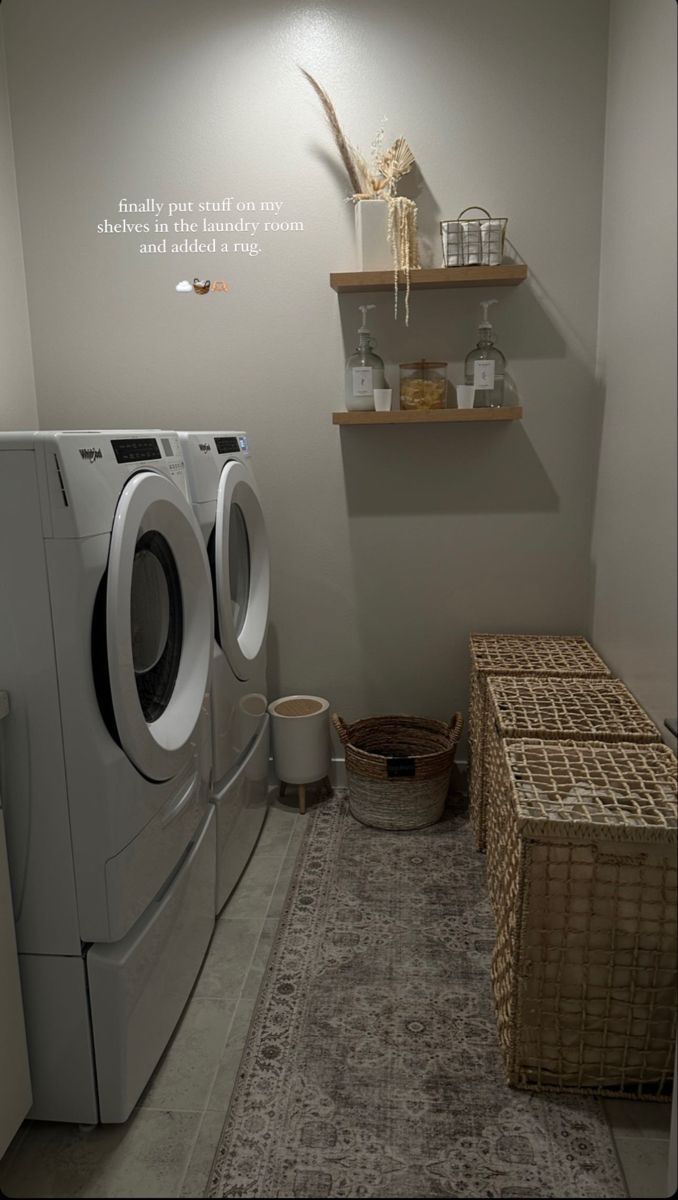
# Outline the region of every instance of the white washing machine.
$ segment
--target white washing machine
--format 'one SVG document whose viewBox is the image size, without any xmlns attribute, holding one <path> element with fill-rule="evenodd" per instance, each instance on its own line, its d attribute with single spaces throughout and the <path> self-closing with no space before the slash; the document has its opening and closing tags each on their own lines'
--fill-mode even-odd
<svg viewBox="0 0 678 1200">
<path fill-rule="evenodd" d="M 0 1160 L 31 1106 L 32 1098 L 22 999 L 17 958 L 16 944 L 2 804 L 2 796 L 0 792 L 0 1080 Z M 2 731 L 2 720 L 10 711 L 7 693 L 0 691 L 0 735 Z"/>
<path fill-rule="evenodd" d="M 203 540 L 186 494 L 184 465 L 176 433 L 127 431 L 0 434 L 0 676 L 13 701 L 5 721 L 2 787 L 34 1100 L 32 1118 L 88 1123 L 125 1121 L 165 1047 L 197 976 L 214 924 L 216 822 L 209 801 L 209 687 L 213 634 L 211 579 Z"/>
<path fill-rule="evenodd" d="M 212 776 L 210 792 L 217 816 L 217 872 L 216 913 L 221 910 L 242 872 L 256 843 L 266 812 L 268 785 L 269 731 L 266 679 L 270 581 L 269 553 L 263 512 L 253 473 L 247 439 L 245 432 L 178 432 L 187 471 L 189 493 L 205 541 L 212 574 L 215 625 L 211 688 Z"/>
</svg>

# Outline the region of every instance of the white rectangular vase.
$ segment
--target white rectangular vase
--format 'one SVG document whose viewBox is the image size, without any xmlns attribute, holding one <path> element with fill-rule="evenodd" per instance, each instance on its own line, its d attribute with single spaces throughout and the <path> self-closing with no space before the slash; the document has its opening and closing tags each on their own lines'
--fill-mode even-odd
<svg viewBox="0 0 678 1200">
<path fill-rule="evenodd" d="M 389 270 L 393 265 L 393 257 L 387 234 L 389 204 L 383 200 L 360 200 L 355 203 L 355 220 L 358 269 L 364 271 Z"/>
</svg>

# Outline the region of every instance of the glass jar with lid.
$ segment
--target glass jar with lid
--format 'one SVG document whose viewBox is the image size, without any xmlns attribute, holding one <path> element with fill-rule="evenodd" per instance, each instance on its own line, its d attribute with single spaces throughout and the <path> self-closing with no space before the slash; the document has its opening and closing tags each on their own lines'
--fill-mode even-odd
<svg viewBox="0 0 678 1200">
<path fill-rule="evenodd" d="M 447 393 L 447 362 L 423 360 L 400 364 L 400 409 L 405 410 L 428 410 L 445 408 Z"/>
</svg>

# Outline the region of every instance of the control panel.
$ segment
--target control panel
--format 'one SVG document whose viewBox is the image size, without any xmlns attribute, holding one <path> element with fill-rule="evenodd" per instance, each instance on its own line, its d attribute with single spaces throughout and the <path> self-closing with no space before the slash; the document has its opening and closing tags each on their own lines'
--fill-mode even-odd
<svg viewBox="0 0 678 1200">
<path fill-rule="evenodd" d="M 242 448 L 239 443 L 242 440 L 235 436 L 215 436 L 215 445 L 218 453 L 222 454 L 226 453 L 239 452 Z"/>
<path fill-rule="evenodd" d="M 125 438 L 123 439 L 112 439 L 111 444 L 118 463 L 125 463 L 160 459 L 162 455 L 157 440 L 153 438 Z"/>
</svg>

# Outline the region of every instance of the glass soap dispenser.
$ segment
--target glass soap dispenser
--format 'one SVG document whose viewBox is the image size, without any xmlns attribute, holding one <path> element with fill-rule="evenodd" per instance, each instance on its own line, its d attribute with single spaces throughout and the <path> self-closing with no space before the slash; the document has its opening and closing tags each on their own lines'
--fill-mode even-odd
<svg viewBox="0 0 678 1200">
<path fill-rule="evenodd" d="M 498 303 L 495 298 L 481 303 L 483 318 L 478 327 L 479 339 L 475 348 L 465 358 L 465 383 L 475 388 L 474 407 L 501 407 L 504 402 L 504 382 L 506 361 L 504 355 L 494 344 L 495 340 L 493 328 L 487 317 L 487 311 L 490 305 Z"/>
<path fill-rule="evenodd" d="M 362 315 L 362 324 L 358 331 L 359 339 L 358 349 L 347 359 L 345 375 L 345 401 L 347 411 L 374 410 L 374 388 L 381 389 L 386 387 L 383 361 L 374 351 L 374 342 L 366 323 L 366 313 L 376 305 L 359 305 Z"/>
</svg>

